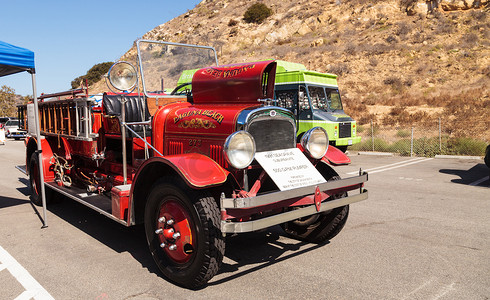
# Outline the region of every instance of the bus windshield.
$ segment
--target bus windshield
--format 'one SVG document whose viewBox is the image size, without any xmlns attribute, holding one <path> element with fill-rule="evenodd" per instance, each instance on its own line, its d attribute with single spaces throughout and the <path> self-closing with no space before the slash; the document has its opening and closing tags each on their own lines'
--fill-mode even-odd
<svg viewBox="0 0 490 300">
<path fill-rule="evenodd" d="M 342 109 L 342 105 L 340 97 L 338 90 L 334 89 L 317 86 L 308 86 L 308 91 L 311 102 L 312 108 L 315 109 L 327 111 L 329 110 L 333 111 Z"/>
</svg>

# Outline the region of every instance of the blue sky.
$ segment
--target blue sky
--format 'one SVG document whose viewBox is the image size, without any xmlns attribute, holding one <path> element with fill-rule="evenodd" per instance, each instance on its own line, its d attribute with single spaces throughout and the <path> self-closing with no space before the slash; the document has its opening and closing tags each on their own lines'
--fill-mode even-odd
<svg viewBox="0 0 490 300">
<path fill-rule="evenodd" d="M 94 65 L 101 62 L 117 60 L 130 48 L 135 40 L 153 28 L 168 21 L 194 8 L 201 0 L 140 0 L 136 1 L 120 0 L 86 0 L 82 1 L 64 0 L 11 0 L 2 2 L 2 15 L 0 19 L 0 40 L 12 44 L 32 50 L 35 54 L 37 93 L 50 93 L 64 91 L 71 88 L 70 83 L 74 78 L 84 74 Z M 31 77 L 25 72 L 0 78 L 0 86 L 6 85 L 14 89 L 17 94 L 26 95 L 32 95 Z"/>
</svg>

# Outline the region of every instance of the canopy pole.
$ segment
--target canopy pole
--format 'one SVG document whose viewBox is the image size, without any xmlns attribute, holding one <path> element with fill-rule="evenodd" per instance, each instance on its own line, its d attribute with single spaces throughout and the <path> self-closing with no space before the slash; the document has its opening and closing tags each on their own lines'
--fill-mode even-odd
<svg viewBox="0 0 490 300">
<path fill-rule="evenodd" d="M 42 151 L 40 129 L 39 112 L 37 95 L 35 75 L 33 71 L 31 74 L 32 78 L 32 82 L 35 116 L 35 122 L 36 126 L 35 131 L 37 142 L 37 151 L 39 166 L 40 184 L 42 201 L 43 209 L 43 226 L 40 228 L 44 228 L 48 227 L 47 220 L 46 200 L 44 179 L 43 166 Z"/>
</svg>

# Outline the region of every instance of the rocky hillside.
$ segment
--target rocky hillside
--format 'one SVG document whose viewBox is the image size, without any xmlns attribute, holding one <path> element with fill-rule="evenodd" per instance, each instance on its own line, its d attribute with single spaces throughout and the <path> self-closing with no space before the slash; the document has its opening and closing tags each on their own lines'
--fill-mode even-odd
<svg viewBox="0 0 490 300">
<path fill-rule="evenodd" d="M 486 130 L 490 127 L 490 23 L 488 19 L 489 1 L 455 0 L 424 1 L 408 0 L 382 0 L 372 1 L 350 0 L 304 0 L 288 1 L 268 0 L 260 1 L 273 10 L 273 14 L 260 24 L 244 22 L 243 16 L 247 8 L 259 1 L 245 0 L 204 0 L 192 10 L 146 33 L 142 38 L 214 46 L 218 51 L 218 59 L 223 64 L 273 58 L 302 63 L 312 70 L 337 74 L 347 112 L 365 124 L 372 119 L 379 124 L 390 125 L 424 122 L 428 117 L 449 116 L 456 121 L 473 120 L 483 124 L 481 129 Z M 122 59 L 130 59 L 135 56 L 136 51 L 133 46 Z"/>
</svg>

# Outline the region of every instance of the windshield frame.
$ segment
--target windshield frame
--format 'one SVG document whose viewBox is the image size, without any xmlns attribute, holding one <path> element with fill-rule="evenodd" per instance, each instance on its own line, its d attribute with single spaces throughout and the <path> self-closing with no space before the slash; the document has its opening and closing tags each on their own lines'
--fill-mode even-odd
<svg viewBox="0 0 490 300">
<path fill-rule="evenodd" d="M 218 66 L 218 62 L 217 53 L 214 47 L 208 46 L 203 46 L 187 44 L 168 42 L 151 40 L 141 39 L 136 42 L 137 52 L 137 56 L 139 70 L 141 78 L 141 82 L 143 90 L 143 92 L 146 97 L 158 98 L 171 97 L 175 97 L 168 94 L 159 94 L 149 93 L 147 90 L 146 84 L 144 76 L 143 63 L 142 59 L 140 43 L 146 43 L 166 45 L 179 47 L 204 49 L 213 51 L 214 55 L 215 65 Z"/>
</svg>

